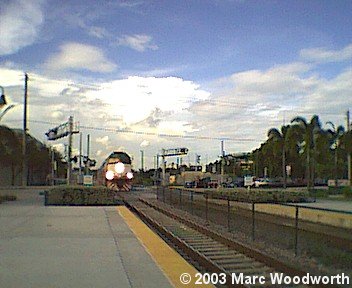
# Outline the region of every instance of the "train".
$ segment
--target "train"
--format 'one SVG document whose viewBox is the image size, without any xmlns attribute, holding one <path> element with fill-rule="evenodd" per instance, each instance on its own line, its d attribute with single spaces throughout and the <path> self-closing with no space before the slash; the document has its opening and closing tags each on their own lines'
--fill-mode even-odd
<svg viewBox="0 0 352 288">
<path fill-rule="evenodd" d="M 126 152 L 118 151 L 114 151 L 106 158 L 97 172 L 97 178 L 98 184 L 103 185 L 111 189 L 119 191 L 124 191 L 126 192 L 131 191 L 134 177 L 132 169 L 132 161 L 130 156 Z"/>
</svg>

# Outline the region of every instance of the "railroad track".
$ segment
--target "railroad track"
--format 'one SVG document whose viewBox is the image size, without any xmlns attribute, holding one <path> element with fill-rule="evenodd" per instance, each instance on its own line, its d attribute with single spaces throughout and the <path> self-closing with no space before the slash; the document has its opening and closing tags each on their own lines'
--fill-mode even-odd
<svg viewBox="0 0 352 288">
<path fill-rule="evenodd" d="M 241 279 L 241 272 L 247 282 L 234 285 L 237 287 L 308 287 L 304 285 L 297 285 L 291 286 L 287 284 L 274 286 L 271 282 L 271 274 L 294 277 L 295 276 L 301 277 L 307 275 L 306 272 L 292 267 L 281 261 L 235 241 L 227 238 L 207 228 L 158 205 L 148 200 L 139 198 L 138 201 L 130 199 L 126 201 L 126 205 L 143 219 L 147 223 L 160 234 L 175 246 L 182 251 L 182 253 L 197 263 L 208 273 L 225 274 L 227 278 L 226 282 L 228 287 L 234 287 L 233 283 L 241 280 L 234 280 L 233 276 L 236 275 L 236 279 Z M 248 284 L 248 280 L 253 281 L 253 276 L 263 276 L 265 280 L 265 284 L 261 283 L 257 280 L 256 285 Z"/>
</svg>

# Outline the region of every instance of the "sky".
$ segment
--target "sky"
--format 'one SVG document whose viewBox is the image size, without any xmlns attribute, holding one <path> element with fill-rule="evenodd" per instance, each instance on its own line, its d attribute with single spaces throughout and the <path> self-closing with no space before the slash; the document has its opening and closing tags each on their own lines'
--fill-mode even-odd
<svg viewBox="0 0 352 288">
<path fill-rule="evenodd" d="M 133 156 L 135 170 L 141 167 L 140 150 L 144 151 L 146 168 L 154 168 L 155 156 L 163 149 L 187 147 L 190 155 L 183 157 L 183 163 L 195 163 L 195 154 L 201 155 L 202 164 L 216 160 L 220 154 L 220 144 L 223 139 L 226 153 L 250 152 L 266 140 L 268 130 L 287 124 L 297 115 L 309 119 L 315 114 L 319 115 L 323 126 L 328 120 L 338 125 L 346 125 L 346 111 L 352 108 L 352 1 L 347 1 L 223 0 L 190 0 L 186 1 L 126 0 L 105 1 L 1 0 L 0 15 L 0 84 L 4 89 L 8 103 L 16 105 L 1 119 L 1 124 L 13 128 L 23 128 L 24 73 L 28 73 L 28 121 L 29 133 L 62 152 L 68 138 L 47 142 L 45 134 L 49 129 L 66 122 L 71 115 L 83 136 L 83 152 L 86 153 L 86 136 L 90 134 L 90 156 L 100 163 L 111 151 L 124 150 Z M 78 155 L 79 136 L 75 133 L 73 152 Z M 176 162 L 173 157 L 168 162 Z"/>
</svg>

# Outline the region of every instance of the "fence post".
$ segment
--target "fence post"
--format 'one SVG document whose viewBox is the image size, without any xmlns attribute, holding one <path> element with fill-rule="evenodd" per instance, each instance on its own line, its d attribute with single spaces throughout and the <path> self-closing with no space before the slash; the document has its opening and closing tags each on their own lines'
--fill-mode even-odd
<svg viewBox="0 0 352 288">
<path fill-rule="evenodd" d="M 193 191 L 190 191 L 191 195 L 190 193 L 191 201 L 191 213 L 193 216 Z"/>
<path fill-rule="evenodd" d="M 231 231 L 230 222 L 230 196 L 227 196 L 227 223 L 229 233 Z"/>
<path fill-rule="evenodd" d="M 159 200 L 159 187 L 155 187 L 157 188 L 156 192 L 157 191 L 156 195 L 157 193 L 157 200 Z"/>
<path fill-rule="evenodd" d="M 163 201 L 165 204 L 165 187 L 162 188 L 163 194 Z"/>
<path fill-rule="evenodd" d="M 172 205 L 172 189 L 168 189 L 168 190 L 170 194 L 170 203 L 168 204 Z"/>
<path fill-rule="evenodd" d="M 180 210 L 182 207 L 182 189 L 180 189 L 179 192 L 179 198 Z"/>
<path fill-rule="evenodd" d="M 255 202 L 252 202 L 252 241 L 256 240 L 255 239 Z"/>
<path fill-rule="evenodd" d="M 295 212 L 295 256 L 299 255 L 298 254 L 298 221 L 299 213 L 299 209 L 298 205 L 294 206 L 296 207 Z"/>
<path fill-rule="evenodd" d="M 205 210 L 206 214 L 206 223 L 208 223 L 208 193 L 206 193 L 206 212 Z"/>
</svg>

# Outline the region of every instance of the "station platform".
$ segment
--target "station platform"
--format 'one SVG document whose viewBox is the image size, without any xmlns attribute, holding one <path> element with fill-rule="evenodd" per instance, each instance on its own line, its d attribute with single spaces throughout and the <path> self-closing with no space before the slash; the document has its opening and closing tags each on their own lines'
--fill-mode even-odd
<svg viewBox="0 0 352 288">
<path fill-rule="evenodd" d="M 69 287 L 82 288 L 92 287 L 96 288 L 127 287 L 184 287 L 179 280 L 181 274 L 187 272 L 194 276 L 197 271 L 180 256 L 125 207 L 62 207 L 44 206 L 44 200 L 37 189 L 10 191 L 18 197 L 17 201 L 0 204 L 0 288 L 56 288 Z"/>
</svg>

